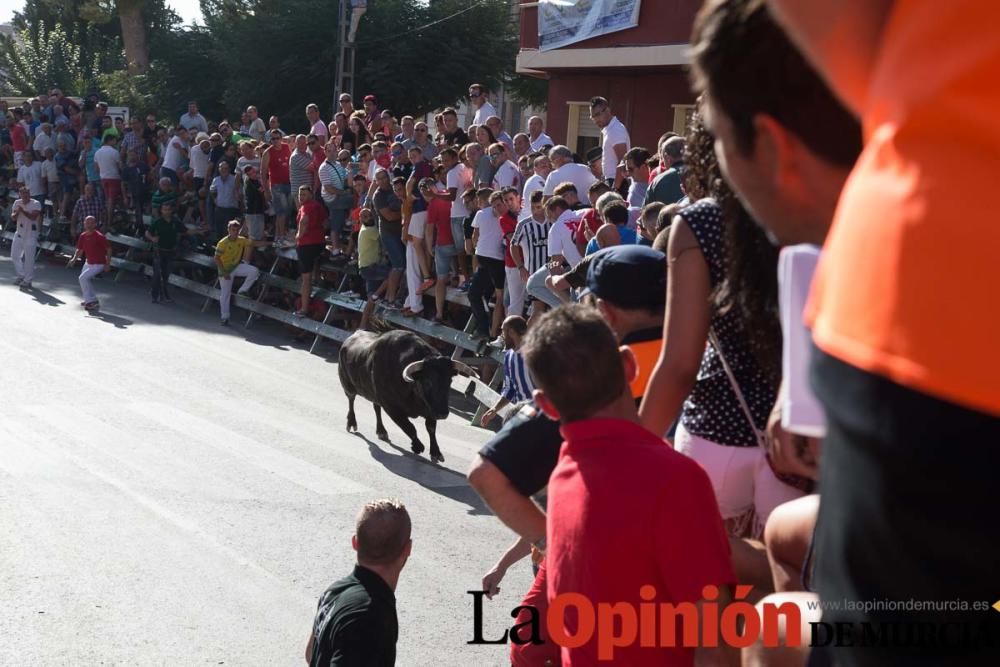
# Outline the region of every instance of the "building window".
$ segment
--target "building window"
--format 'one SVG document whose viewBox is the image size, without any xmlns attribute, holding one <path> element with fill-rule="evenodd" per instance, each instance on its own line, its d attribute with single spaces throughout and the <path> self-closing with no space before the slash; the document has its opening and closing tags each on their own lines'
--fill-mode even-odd
<svg viewBox="0 0 1000 667">
<path fill-rule="evenodd" d="M 600 145 L 601 141 L 601 133 L 599 129 L 590 117 L 590 102 L 568 102 L 569 109 L 567 127 L 567 146 L 579 156 L 583 158 L 590 149 Z"/>
<path fill-rule="evenodd" d="M 682 136 L 686 136 L 687 132 L 691 125 L 696 111 L 696 105 L 692 104 L 672 104 L 674 112 L 673 126 L 672 130 L 676 133 Z"/>
</svg>

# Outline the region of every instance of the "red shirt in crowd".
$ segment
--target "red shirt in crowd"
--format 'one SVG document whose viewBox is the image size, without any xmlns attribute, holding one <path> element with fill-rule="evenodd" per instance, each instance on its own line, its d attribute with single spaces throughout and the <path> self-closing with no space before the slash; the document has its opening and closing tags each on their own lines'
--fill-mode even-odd
<svg viewBox="0 0 1000 667">
<path fill-rule="evenodd" d="M 106 237 L 98 230 L 92 230 L 81 233 L 77 241 L 76 248 L 82 252 L 85 258 L 86 264 L 105 264 L 107 259 L 107 252 L 109 247 L 109 243 Z"/>
<path fill-rule="evenodd" d="M 504 259 L 505 267 L 510 268 L 515 268 L 516 266 L 510 250 L 510 245 L 512 237 L 517 225 L 517 220 L 514 214 L 509 211 L 500 218 L 500 224 L 503 236 L 504 246 Z"/>
<path fill-rule="evenodd" d="M 14 152 L 22 152 L 26 150 L 27 142 L 27 132 L 20 122 L 12 124 L 10 132 Z"/>
<path fill-rule="evenodd" d="M 455 244 L 451 228 L 450 218 L 451 202 L 437 197 L 429 202 L 427 206 L 427 223 L 434 226 L 436 231 L 435 236 L 435 246 L 447 246 Z"/>
<path fill-rule="evenodd" d="M 301 204 L 297 217 L 297 222 L 299 226 L 303 225 L 303 220 L 307 218 L 306 227 L 297 241 L 297 246 L 304 246 L 324 243 L 326 235 L 324 226 L 328 215 L 326 206 L 313 199 Z"/>
<path fill-rule="evenodd" d="M 573 235 L 574 242 L 580 242 L 583 240 L 576 235 L 582 232 L 582 225 L 589 227 L 591 234 L 595 234 L 602 224 L 602 222 L 597 214 L 596 208 L 587 208 L 582 211 L 578 219 Z"/>
<path fill-rule="evenodd" d="M 562 593 L 580 593 L 594 604 L 626 602 L 639 611 L 639 603 L 695 603 L 701 599 L 704 585 L 726 586 L 736 582 L 730 560 L 729 545 L 709 478 L 697 462 L 671 449 L 663 440 L 633 422 L 615 419 L 589 419 L 562 425 L 564 441 L 548 487 L 546 570 L 548 604 Z M 631 667 L 693 665 L 694 648 L 641 648 L 639 642 L 614 650 L 613 663 L 598 663 L 596 630 L 591 641 L 576 649 L 562 648 L 563 667 L 605 664 L 627 665 Z M 577 634 L 577 609 L 567 607 L 564 627 L 569 637 Z M 644 585 L 654 586 L 657 595 L 650 601 L 641 599 L 639 591 Z"/>
<path fill-rule="evenodd" d="M 273 146 L 268 149 L 268 177 L 270 185 L 286 185 L 290 184 L 289 168 L 289 162 L 291 154 L 291 148 L 286 144 L 282 142 L 277 146 Z"/>
</svg>

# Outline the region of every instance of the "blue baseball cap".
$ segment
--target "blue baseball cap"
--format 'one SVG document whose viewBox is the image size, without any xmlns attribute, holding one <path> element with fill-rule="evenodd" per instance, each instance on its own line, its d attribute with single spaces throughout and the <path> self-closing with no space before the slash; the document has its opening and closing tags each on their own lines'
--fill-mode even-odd
<svg viewBox="0 0 1000 667">
<path fill-rule="evenodd" d="M 665 307 L 667 275 L 666 257 L 664 253 L 642 245 L 619 245 L 597 251 L 591 261 L 587 273 L 587 288 L 590 293 L 618 307 L 628 309 L 657 309 Z"/>
</svg>

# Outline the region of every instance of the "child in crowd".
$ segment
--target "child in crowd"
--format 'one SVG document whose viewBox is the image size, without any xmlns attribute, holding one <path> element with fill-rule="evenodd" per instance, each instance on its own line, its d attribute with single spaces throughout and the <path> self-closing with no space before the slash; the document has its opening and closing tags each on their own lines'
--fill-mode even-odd
<svg viewBox="0 0 1000 667">
<path fill-rule="evenodd" d="M 365 281 L 365 287 L 368 298 L 359 328 L 364 330 L 374 308 L 375 303 L 380 300 L 386 291 L 389 272 L 389 265 L 381 261 L 382 253 L 379 233 L 374 214 L 369 208 L 362 208 L 359 215 L 361 226 L 358 236 L 358 264 L 360 276 Z"/>
</svg>

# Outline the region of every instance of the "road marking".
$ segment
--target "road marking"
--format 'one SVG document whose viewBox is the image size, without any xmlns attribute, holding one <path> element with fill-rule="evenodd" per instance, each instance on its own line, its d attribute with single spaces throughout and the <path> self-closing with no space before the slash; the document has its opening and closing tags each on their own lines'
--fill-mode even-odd
<svg viewBox="0 0 1000 667">
<path fill-rule="evenodd" d="M 354 493 L 374 494 L 374 489 L 291 455 L 276 447 L 264 445 L 235 431 L 181 410 L 171 405 L 153 402 L 134 402 L 122 406 L 166 428 L 182 434 L 194 441 L 232 454 L 238 459 L 281 477 L 292 483 L 324 496 Z"/>
<path fill-rule="evenodd" d="M 227 478 L 210 473 L 207 466 L 201 465 L 173 444 L 163 445 L 137 435 L 131 435 L 77 406 L 63 405 L 56 410 L 43 406 L 19 406 L 22 411 L 32 415 L 35 422 L 50 427 L 73 439 L 84 439 L 86 448 L 96 451 L 111 460 L 113 469 L 128 469 L 146 478 L 154 486 L 167 488 L 175 492 L 195 494 L 233 499 L 251 499 L 259 497 L 261 493 L 245 486 L 237 475 Z"/>
</svg>

